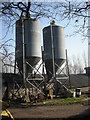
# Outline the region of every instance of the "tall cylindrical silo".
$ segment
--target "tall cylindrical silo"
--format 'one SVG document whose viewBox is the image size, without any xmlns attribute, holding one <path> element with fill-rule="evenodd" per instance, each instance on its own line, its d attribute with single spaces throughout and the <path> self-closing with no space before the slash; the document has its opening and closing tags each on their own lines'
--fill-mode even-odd
<svg viewBox="0 0 90 120">
<path fill-rule="evenodd" d="M 41 29 L 40 22 L 35 20 L 27 19 L 29 20 L 24 20 L 24 33 L 25 49 L 25 54 L 26 60 L 31 66 L 35 67 L 35 66 L 40 60 L 42 55 L 41 54 Z M 19 67 L 20 71 L 23 71 L 23 47 L 22 32 L 22 21 L 20 20 L 19 19 L 16 23 L 16 55 L 15 55 L 18 67 Z M 32 72 L 32 68 L 30 66 L 26 65 L 26 73 L 30 73 Z"/>
<path fill-rule="evenodd" d="M 44 28 L 43 31 L 44 47 L 44 53 L 45 65 L 48 78 L 49 79 L 51 79 L 53 72 L 53 63 L 52 48 L 52 38 L 53 40 L 53 44 L 54 54 L 54 58 L 55 64 L 58 64 L 56 65 L 55 66 L 55 71 L 59 70 L 58 69 L 57 65 L 58 66 L 61 67 L 63 63 L 64 63 L 66 58 L 65 57 L 65 47 L 64 32 L 64 28 L 60 26 L 54 25 L 56 24 L 51 24 L 51 25 Z M 52 36 L 51 34 L 52 32 Z"/>
</svg>

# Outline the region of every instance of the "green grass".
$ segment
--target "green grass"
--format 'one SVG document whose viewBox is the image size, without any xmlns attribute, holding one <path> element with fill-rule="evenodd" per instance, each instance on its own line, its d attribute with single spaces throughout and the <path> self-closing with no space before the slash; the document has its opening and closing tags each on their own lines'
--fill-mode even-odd
<svg viewBox="0 0 90 120">
<path fill-rule="evenodd" d="M 75 98 L 71 97 L 73 98 L 63 98 L 65 99 L 59 98 L 54 98 L 53 100 L 49 99 L 46 100 L 46 101 L 34 103 L 35 104 L 27 103 L 15 104 L 11 104 L 11 107 L 16 107 L 20 108 L 18 107 L 22 107 L 26 108 L 31 106 L 32 105 L 67 105 L 75 103 L 81 103 L 86 102 L 89 100 L 85 97 L 79 97 Z M 13 105 L 14 105 L 15 106 L 13 106 Z"/>
<path fill-rule="evenodd" d="M 66 104 L 79 103 L 84 102 L 86 99 L 82 97 L 78 97 L 80 98 L 69 98 L 61 99 L 59 98 L 55 99 L 55 98 L 52 100 L 46 100 L 45 103 L 48 104 L 52 104 L 50 105 L 54 104 L 52 105 L 57 104 Z"/>
</svg>

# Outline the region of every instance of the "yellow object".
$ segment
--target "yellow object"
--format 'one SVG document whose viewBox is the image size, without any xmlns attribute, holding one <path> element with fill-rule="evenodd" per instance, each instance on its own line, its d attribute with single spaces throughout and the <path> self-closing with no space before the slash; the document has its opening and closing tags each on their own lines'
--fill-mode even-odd
<svg viewBox="0 0 90 120">
<path fill-rule="evenodd" d="M 53 90 L 51 89 L 50 88 L 49 93 L 50 96 L 53 95 Z"/>
<path fill-rule="evenodd" d="M 50 89 L 49 92 L 49 94 L 51 98 L 52 101 L 53 97 L 53 89 Z"/>
<path fill-rule="evenodd" d="M 30 101 L 29 96 L 27 94 L 25 97 L 25 100 L 28 104 Z"/>
<path fill-rule="evenodd" d="M 1 100 L 0 99 L 0 103 L 2 104 L 2 109 L 3 109 L 1 113 L 1 116 L 11 118 L 13 120 L 14 120 L 13 116 L 11 114 L 8 109 L 5 108 L 9 107 L 9 104 Z"/>
<path fill-rule="evenodd" d="M 1 116 L 5 116 L 9 117 L 8 112 L 7 114 L 6 110 L 3 110 L 1 114 Z"/>
<path fill-rule="evenodd" d="M 5 116 L 12 119 L 13 120 L 14 120 L 14 119 L 10 112 L 8 111 L 10 110 L 5 109 L 7 110 L 3 110 L 1 114 L 1 116 Z"/>
</svg>

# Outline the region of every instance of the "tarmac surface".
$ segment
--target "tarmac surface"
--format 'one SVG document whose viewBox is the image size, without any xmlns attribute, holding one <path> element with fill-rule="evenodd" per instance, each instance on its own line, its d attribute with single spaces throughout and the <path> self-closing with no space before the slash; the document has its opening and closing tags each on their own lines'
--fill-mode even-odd
<svg viewBox="0 0 90 120">
<path fill-rule="evenodd" d="M 23 107 L 21 108 L 22 107 L 14 108 L 16 107 L 10 108 L 9 109 L 15 119 L 16 120 L 90 120 L 90 105 L 77 103 L 77 104 L 61 105 L 40 105 L 36 106 L 36 105 L 29 107 L 31 106 L 24 108 Z"/>
</svg>

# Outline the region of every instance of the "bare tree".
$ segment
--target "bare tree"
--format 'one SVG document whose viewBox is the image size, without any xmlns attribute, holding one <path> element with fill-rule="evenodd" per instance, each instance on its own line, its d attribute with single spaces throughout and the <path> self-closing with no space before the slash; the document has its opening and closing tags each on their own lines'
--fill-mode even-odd
<svg viewBox="0 0 90 120">
<path fill-rule="evenodd" d="M 82 74 L 84 71 L 84 67 L 83 62 L 80 56 L 77 56 L 77 58 L 74 54 L 70 59 L 69 57 L 69 70 L 70 74 Z"/>
<path fill-rule="evenodd" d="M 45 4 L 39 3 L 41 2 L 35 3 L 30 4 L 32 3 L 30 2 L 3 2 L 1 3 L 0 4 L 0 14 L 4 23 L 6 23 L 7 27 L 7 31 L 3 38 L 2 39 L 3 42 L 1 43 L 0 48 L 2 56 L 3 66 L 4 66 L 4 68 L 6 63 L 4 62 L 8 61 L 5 59 L 9 59 L 9 55 L 10 56 L 12 52 L 9 52 L 7 48 L 11 48 L 12 46 L 12 44 L 8 44 L 10 45 L 7 44 L 13 39 L 5 40 L 5 39 L 11 26 L 13 26 L 16 21 L 17 20 L 22 18 L 23 15 L 25 19 L 39 19 L 40 17 L 47 16 L 47 11 L 49 14 L 48 14 L 48 18 L 53 16 L 51 14 L 52 13 L 49 13 L 49 8 L 46 12 L 45 9 Z"/>
<path fill-rule="evenodd" d="M 14 51 L 11 51 L 7 48 L 14 47 L 12 44 L 12 41 L 10 44 L 10 40 L 11 41 L 14 39 L 10 39 L 6 41 L 1 44 L 0 45 L 0 54 L 2 54 L 2 57 L 0 58 L 2 62 L 2 72 L 6 72 L 6 73 L 10 71 L 11 70 L 9 70 L 12 65 L 13 67 L 13 63 L 12 62 L 14 58 Z M 10 65 L 11 65 L 11 66 L 10 67 Z"/>
<path fill-rule="evenodd" d="M 84 64 L 84 67 L 87 67 L 88 65 L 87 56 L 86 58 L 85 50 L 82 55 L 82 59 Z"/>
<path fill-rule="evenodd" d="M 72 74 L 73 72 L 73 68 L 72 70 L 73 66 L 72 61 L 70 57 L 68 57 L 68 64 L 69 70 L 69 74 Z"/>
<path fill-rule="evenodd" d="M 67 24 L 69 24 L 72 19 L 76 22 L 82 21 L 80 20 L 83 19 L 83 27 L 82 25 L 83 29 L 85 25 L 88 17 L 90 17 L 87 13 L 90 6 L 90 4 L 87 2 L 79 2 L 76 0 L 72 1 L 66 0 L 63 2 L 54 2 L 56 3 L 52 2 L 51 3 L 49 2 L 5 2 L 1 3 L 0 8 L 0 12 L 2 12 L 2 16 L 4 16 L 10 19 L 11 20 L 15 19 L 16 20 L 18 18 L 22 18 L 20 17 L 24 16 L 28 19 L 29 18 L 38 19 L 42 17 L 47 17 L 47 18 L 59 20 L 59 21 L 67 19 L 65 20 L 67 20 Z"/>
<path fill-rule="evenodd" d="M 90 8 L 90 3 L 88 2 L 78 2 L 77 0 L 73 1 L 66 0 L 63 2 L 45 2 L 4 2 L 0 3 L 0 14 L 3 20 L 4 21 L 6 22 L 8 29 L 15 23 L 17 19 L 21 19 L 23 15 L 25 19 L 42 19 L 40 18 L 45 17 L 49 19 L 50 20 L 54 19 L 60 22 L 64 20 L 66 20 L 66 25 L 63 27 L 65 27 L 71 23 L 73 20 L 78 30 L 73 32 L 81 34 L 86 37 L 86 32 L 88 27 L 87 22 L 88 18 L 90 17 L 87 13 Z M 73 63 L 74 68 L 73 68 L 74 73 L 77 73 L 77 66 L 75 62 L 76 61 L 73 61 L 74 65 Z M 71 65 L 72 67 L 72 64 Z"/>
<path fill-rule="evenodd" d="M 87 30 L 88 24 L 87 26 L 87 21 L 90 16 L 87 14 L 89 9 L 90 9 L 90 2 L 83 2 L 85 1 L 80 2 L 76 0 L 72 1 L 74 0 L 68 1 L 70 0 L 65 0 L 62 2 L 54 2 L 56 3 L 52 2 L 4 2 L 0 3 L 0 13 L 1 13 L 0 15 L 3 17 L 3 21 L 4 19 L 7 24 L 9 29 L 10 25 L 13 25 L 17 19 L 21 19 L 23 15 L 26 19 L 32 18 L 30 19 L 39 19 L 43 17 L 45 17 L 49 19 L 50 20 L 54 19 L 59 21 L 60 22 L 64 20 L 67 20 L 65 21 L 66 25 L 64 25 L 64 27 L 68 25 L 73 21 L 74 27 L 76 26 L 79 29 L 77 29 L 73 32 L 78 33 L 82 35 L 86 38 Z"/>
<path fill-rule="evenodd" d="M 84 72 L 84 68 L 81 57 L 79 56 L 77 56 L 77 67 L 78 65 L 77 73 L 81 74 L 82 73 Z"/>
<path fill-rule="evenodd" d="M 72 57 L 73 66 L 72 69 L 73 69 L 73 73 L 76 74 L 78 69 L 76 56 L 74 54 Z"/>
<path fill-rule="evenodd" d="M 43 17 L 45 17 L 49 19 L 50 20 L 54 19 L 60 22 L 63 22 L 61 21 L 65 20 L 66 25 L 63 26 L 65 27 L 73 22 L 74 27 L 76 26 L 77 29 L 73 32 L 78 33 L 84 36 L 85 39 L 87 35 L 87 27 L 88 29 L 87 21 L 90 16 L 87 14 L 89 9 L 90 9 L 90 2 L 83 2 L 85 1 L 80 2 L 76 0 L 72 1 L 74 0 L 68 1 L 70 0 L 65 0 L 62 2 L 31 2 L 2 2 L 0 5 L 0 11 L 1 15 L 3 18 L 8 24 L 7 24 L 9 29 L 10 25 L 13 25 L 17 19 L 21 19 L 23 15 L 26 19 L 39 19 Z"/>
</svg>

